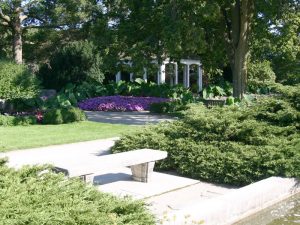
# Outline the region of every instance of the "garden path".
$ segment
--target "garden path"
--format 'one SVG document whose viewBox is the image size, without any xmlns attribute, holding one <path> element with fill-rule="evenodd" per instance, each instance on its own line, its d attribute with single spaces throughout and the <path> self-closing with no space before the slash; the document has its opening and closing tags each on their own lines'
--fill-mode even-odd
<svg viewBox="0 0 300 225">
<path fill-rule="evenodd" d="M 148 111 L 122 112 L 114 112 L 92 111 L 85 111 L 85 112 L 87 116 L 88 120 L 96 122 L 108 123 L 117 124 L 138 125 L 144 125 L 149 123 L 153 124 L 154 123 L 158 123 L 164 121 L 171 121 L 176 119 L 176 118 L 164 115 L 156 114 L 152 114 Z"/>
</svg>

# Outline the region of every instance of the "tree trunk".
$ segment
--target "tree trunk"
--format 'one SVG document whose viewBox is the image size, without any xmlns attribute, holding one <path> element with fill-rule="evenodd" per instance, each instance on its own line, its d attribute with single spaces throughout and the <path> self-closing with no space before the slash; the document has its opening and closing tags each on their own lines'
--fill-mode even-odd
<svg viewBox="0 0 300 225">
<path fill-rule="evenodd" d="M 228 13 L 224 8 L 223 13 L 226 25 L 226 29 L 225 36 L 227 43 L 227 52 L 233 74 L 233 96 L 241 99 L 246 90 L 247 70 L 248 46 L 248 41 L 250 33 L 250 28 L 253 15 L 254 7 L 253 0 L 236 0 L 235 3 L 230 6 L 230 19 Z"/>
<path fill-rule="evenodd" d="M 13 27 L 13 53 L 14 59 L 17 64 L 22 64 L 23 60 L 22 59 L 22 33 L 21 20 L 19 19 L 17 19 Z"/>
</svg>

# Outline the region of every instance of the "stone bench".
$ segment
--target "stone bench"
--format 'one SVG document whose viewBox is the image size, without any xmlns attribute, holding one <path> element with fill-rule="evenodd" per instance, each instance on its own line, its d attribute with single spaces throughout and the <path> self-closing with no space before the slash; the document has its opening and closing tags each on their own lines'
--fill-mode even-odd
<svg viewBox="0 0 300 225">
<path fill-rule="evenodd" d="M 167 152 L 158 150 L 146 149 L 140 149 L 127 152 L 112 154 L 101 156 L 95 156 L 92 160 L 86 161 L 81 161 L 75 162 L 67 168 L 63 165 L 55 164 L 55 172 L 62 172 L 66 175 L 70 177 L 81 177 L 85 181 L 87 181 L 87 176 L 95 174 L 100 174 L 101 172 L 120 167 L 131 167 L 132 174 L 133 180 L 143 182 L 147 182 L 150 180 L 152 172 L 154 167 L 155 161 L 163 159 L 167 157 Z"/>
</svg>

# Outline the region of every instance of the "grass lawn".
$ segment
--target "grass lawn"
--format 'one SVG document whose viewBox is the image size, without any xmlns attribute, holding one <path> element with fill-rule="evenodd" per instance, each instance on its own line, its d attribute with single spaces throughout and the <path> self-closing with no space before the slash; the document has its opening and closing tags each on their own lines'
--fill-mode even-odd
<svg viewBox="0 0 300 225">
<path fill-rule="evenodd" d="M 142 126 L 138 126 L 115 124 L 102 123 L 90 122 L 86 121 L 84 122 L 77 123 L 58 125 L 36 125 L 26 126 L 4 127 L 0 127 L 0 152 L 3 152 L 11 150 L 28 148 L 68 143 L 92 140 L 105 138 L 116 137 L 122 135 L 122 133 L 127 133 L 132 132 L 140 128 Z"/>
</svg>

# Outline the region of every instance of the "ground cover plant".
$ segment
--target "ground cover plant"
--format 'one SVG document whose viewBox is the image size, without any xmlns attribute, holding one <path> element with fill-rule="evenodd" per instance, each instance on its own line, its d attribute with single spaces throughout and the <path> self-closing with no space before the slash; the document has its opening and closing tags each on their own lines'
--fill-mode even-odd
<svg viewBox="0 0 300 225">
<path fill-rule="evenodd" d="M 121 96 L 106 96 L 104 97 L 99 97 L 88 99 L 79 103 L 78 105 L 82 110 L 97 111 L 140 111 L 147 110 L 149 109 L 151 104 L 155 103 L 166 102 L 170 101 L 171 100 L 165 98 L 151 97 L 143 97 Z"/>
<path fill-rule="evenodd" d="M 270 97 L 259 99 L 256 103 L 249 106 L 232 106 L 207 108 L 199 104 L 191 106 L 186 112 L 182 120 L 162 124 L 149 127 L 137 133 L 127 135 L 121 138 L 112 149 L 113 153 L 137 148 L 149 148 L 165 150 L 169 153 L 168 159 L 159 164 L 159 169 L 172 169 L 186 176 L 202 179 L 213 182 L 237 185 L 244 185 L 272 176 L 278 176 L 291 177 L 300 176 L 300 113 L 291 103 L 283 99 Z"/>
<path fill-rule="evenodd" d="M 65 124 L 55 125 L 40 125 L 18 126 L 14 126 L 0 127 L 0 152 L 12 150 L 36 147 L 76 142 L 93 140 L 107 138 L 118 137 L 125 133 L 132 132 L 136 130 L 140 129 L 140 126 L 136 126 L 117 124 L 100 123 L 94 122 L 84 121 L 82 122 Z"/>
<path fill-rule="evenodd" d="M 147 225 L 154 224 L 154 217 L 146 210 L 145 206 L 142 202 L 133 200 L 129 198 L 120 198 L 107 194 L 99 192 L 96 188 L 86 185 L 78 179 L 66 179 L 63 175 L 45 171 L 45 169 L 52 169 L 46 166 L 34 167 L 25 167 L 20 170 L 16 170 L 9 168 L 4 164 L 4 160 L 0 158 L 0 182 L 1 186 L 0 193 L 0 212 L 1 224 L 12 225 L 28 224 L 33 225 L 82 225 L 91 224 L 95 225 L 112 224 L 119 225 L 126 224 L 136 224 Z"/>
</svg>

